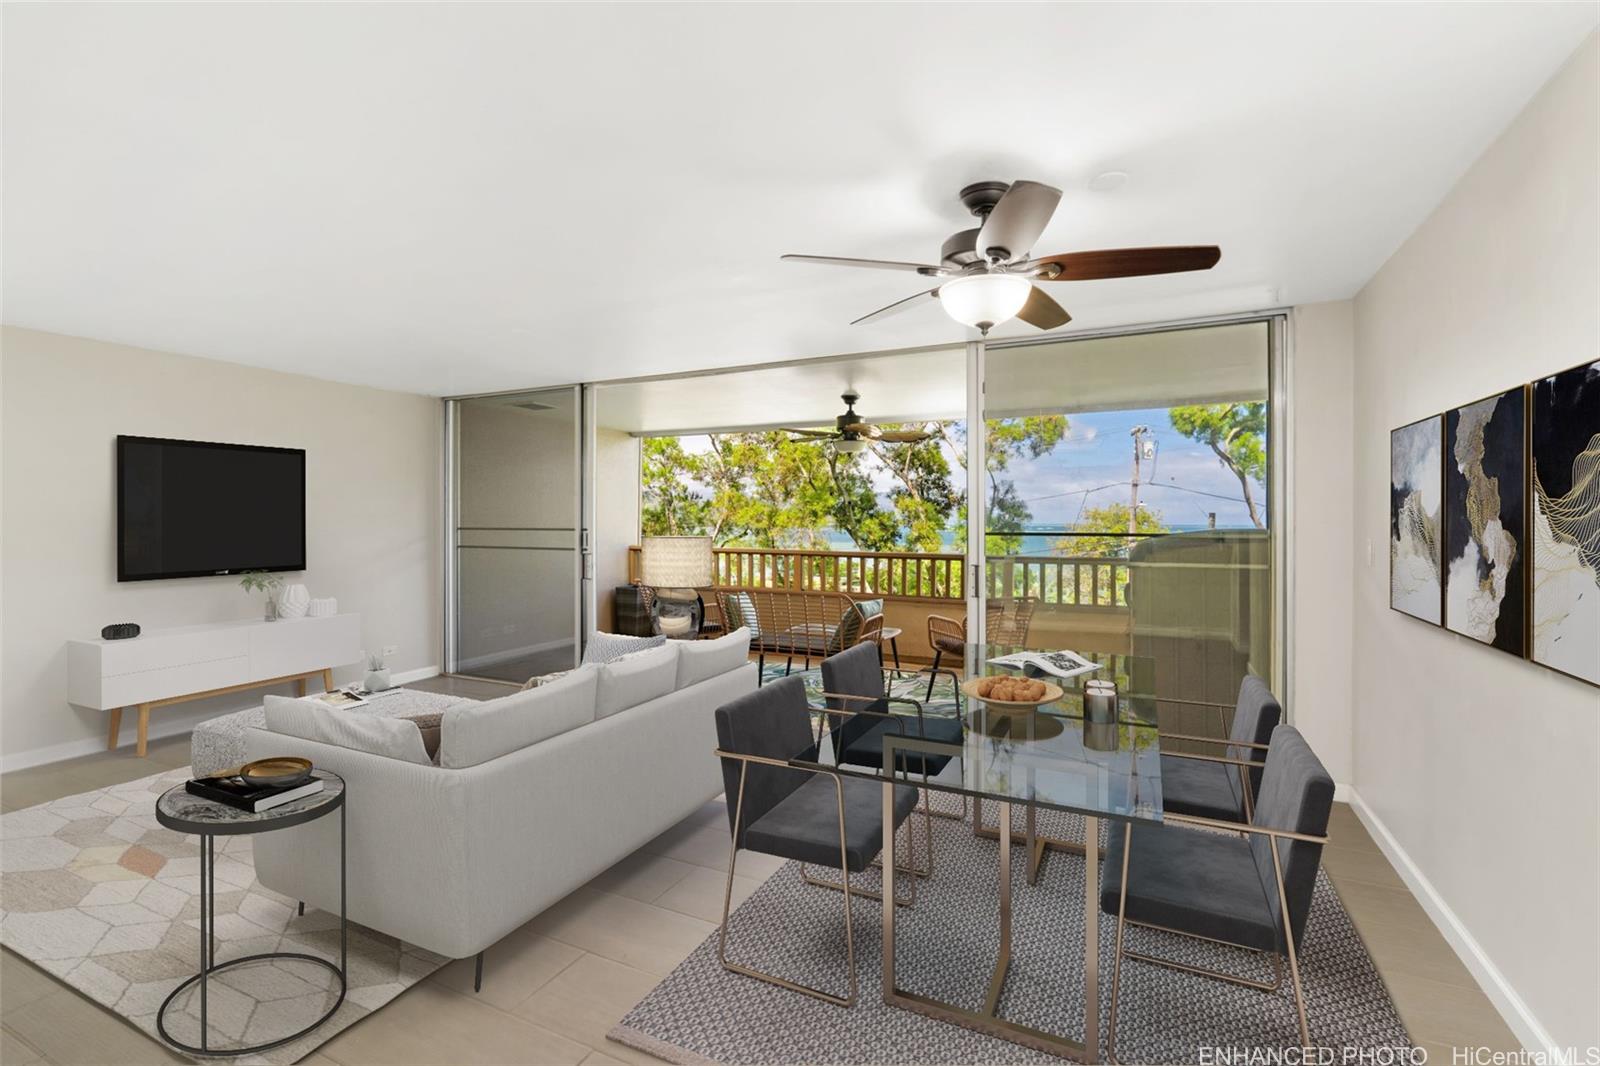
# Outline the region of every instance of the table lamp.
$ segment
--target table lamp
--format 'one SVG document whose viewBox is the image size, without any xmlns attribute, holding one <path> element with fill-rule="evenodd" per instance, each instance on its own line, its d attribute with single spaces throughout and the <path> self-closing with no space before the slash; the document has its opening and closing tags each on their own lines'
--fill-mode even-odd
<svg viewBox="0 0 1600 1066">
<path fill-rule="evenodd" d="M 713 555 L 711 538 L 695 536 L 653 536 L 642 538 L 642 583 L 654 589 L 653 627 L 656 632 L 674 639 L 696 639 L 704 619 L 704 603 L 696 590 L 713 584 Z"/>
</svg>

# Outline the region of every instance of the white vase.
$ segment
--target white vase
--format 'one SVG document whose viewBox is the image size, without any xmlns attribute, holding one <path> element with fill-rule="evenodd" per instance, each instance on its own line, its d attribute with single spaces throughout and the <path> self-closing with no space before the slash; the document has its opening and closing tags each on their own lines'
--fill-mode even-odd
<svg viewBox="0 0 1600 1066">
<path fill-rule="evenodd" d="M 279 597 L 279 617 L 286 619 L 293 619 L 305 617 L 311 599 L 307 587 L 303 584 L 292 584 L 285 587 Z"/>
<path fill-rule="evenodd" d="M 368 692 L 384 691 L 391 687 L 389 671 L 386 667 L 374 670 L 369 670 L 364 681 L 364 686 Z"/>
</svg>

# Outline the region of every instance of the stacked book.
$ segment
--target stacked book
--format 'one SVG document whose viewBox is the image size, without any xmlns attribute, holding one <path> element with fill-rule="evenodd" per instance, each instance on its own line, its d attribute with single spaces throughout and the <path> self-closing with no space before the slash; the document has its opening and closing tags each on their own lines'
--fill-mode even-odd
<svg viewBox="0 0 1600 1066">
<path fill-rule="evenodd" d="M 322 791 L 324 783 L 319 777 L 299 784 L 286 786 L 267 786 L 250 782 L 236 775 L 220 775 L 187 781 L 186 789 L 190 794 L 253 813 L 260 813 L 289 802 Z"/>
</svg>

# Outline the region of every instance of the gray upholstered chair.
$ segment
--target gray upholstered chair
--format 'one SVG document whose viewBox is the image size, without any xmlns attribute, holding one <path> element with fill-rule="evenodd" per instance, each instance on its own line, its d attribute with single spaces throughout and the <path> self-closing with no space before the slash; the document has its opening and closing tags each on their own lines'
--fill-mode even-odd
<svg viewBox="0 0 1600 1066">
<path fill-rule="evenodd" d="M 1182 740 L 1225 748 L 1221 755 L 1163 751 L 1161 758 L 1163 805 L 1166 811 L 1233 822 L 1249 821 L 1264 769 L 1261 757 L 1282 716 L 1281 707 L 1262 679 L 1249 673 L 1242 680 L 1227 738 L 1209 738 L 1185 734 L 1161 733 L 1162 741 Z"/>
<path fill-rule="evenodd" d="M 884 734 L 892 732 L 959 747 L 965 738 L 962 720 L 958 715 L 926 715 L 920 701 L 886 694 L 892 674 L 883 667 L 879 645 L 861 644 L 822 661 L 822 671 L 825 724 L 832 726 L 830 736 L 843 764 L 882 767 Z M 954 755 L 903 752 L 896 761 L 899 772 L 919 776 L 924 780 L 942 771 Z M 925 789 L 924 817 L 964 818 L 966 808 L 965 795 L 961 813 L 933 811 Z M 932 870 L 932 834 L 928 822 L 926 869 L 913 872 L 926 877 Z M 908 708 L 911 713 L 897 712 L 895 708 Z"/>
<path fill-rule="evenodd" d="M 1120 974 L 1123 957 L 1266 991 L 1278 991 L 1283 980 L 1280 959 L 1287 959 L 1303 1047 L 1311 1045 L 1297 955 L 1309 912 L 1332 804 L 1333 780 L 1295 728 L 1281 724 L 1272 734 L 1258 798 L 1249 824 L 1236 824 L 1178 814 L 1164 814 L 1166 826 L 1125 824 L 1122 832 L 1112 831 L 1105 859 L 1101 909 L 1117 917 L 1107 1050 L 1115 1060 Z M 1247 979 L 1124 949 L 1124 925 L 1139 925 L 1246 949 L 1269 957 L 1274 975 L 1270 982 Z M 1190 825 L 1235 832 L 1195 831 Z"/>
<path fill-rule="evenodd" d="M 851 887 L 848 874 L 864 871 L 882 851 L 882 784 L 821 769 L 798 769 L 787 763 L 815 745 L 802 677 L 781 678 L 717 709 L 715 714 L 732 840 L 718 952 L 724 968 L 843 1006 L 854 1005 L 857 988 L 850 901 L 856 894 L 881 900 L 878 893 Z M 737 855 L 741 848 L 798 861 L 806 882 L 843 892 L 849 991 L 840 996 L 728 960 L 727 945 L 731 892 Z M 909 786 L 894 786 L 894 825 L 897 831 L 916 806 L 917 790 Z M 808 863 L 840 870 L 838 882 L 818 879 L 805 870 Z M 808 922 L 815 914 L 795 915 L 796 923 Z"/>
</svg>

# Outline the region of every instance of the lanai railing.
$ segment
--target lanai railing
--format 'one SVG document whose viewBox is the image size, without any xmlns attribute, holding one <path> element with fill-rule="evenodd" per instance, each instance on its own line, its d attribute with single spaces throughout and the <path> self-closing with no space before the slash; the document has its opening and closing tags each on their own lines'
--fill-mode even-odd
<svg viewBox="0 0 1600 1066">
<path fill-rule="evenodd" d="M 966 561 L 961 554 L 725 547 L 714 549 L 713 576 L 717 587 L 727 589 L 772 589 L 838 592 L 857 597 L 876 597 L 941 603 L 965 599 Z M 1130 569 L 1126 560 L 1102 557 L 1014 555 L 988 557 L 985 568 L 989 594 L 998 597 L 1032 597 L 1045 605 L 1126 609 Z M 633 546 L 629 556 L 629 580 L 640 580 L 640 548 Z"/>
</svg>

